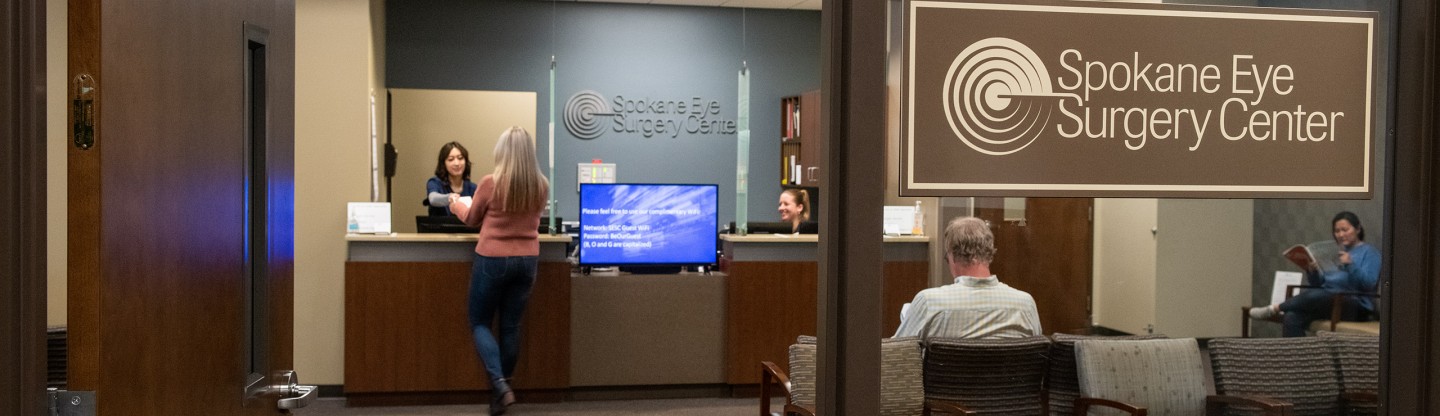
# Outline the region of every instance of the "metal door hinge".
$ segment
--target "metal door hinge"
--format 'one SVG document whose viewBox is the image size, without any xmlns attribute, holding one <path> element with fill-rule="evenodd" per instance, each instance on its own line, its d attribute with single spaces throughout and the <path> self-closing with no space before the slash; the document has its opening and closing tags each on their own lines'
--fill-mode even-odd
<svg viewBox="0 0 1440 416">
<path fill-rule="evenodd" d="M 95 416 L 97 413 L 96 408 L 96 396 L 94 391 L 79 391 L 49 390 L 50 403 L 49 416 Z"/>
</svg>

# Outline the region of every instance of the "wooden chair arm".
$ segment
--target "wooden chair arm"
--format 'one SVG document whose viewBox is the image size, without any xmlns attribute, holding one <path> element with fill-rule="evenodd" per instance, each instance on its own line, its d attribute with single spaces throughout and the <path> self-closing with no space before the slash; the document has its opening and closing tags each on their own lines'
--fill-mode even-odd
<svg viewBox="0 0 1440 416">
<path fill-rule="evenodd" d="M 1298 289 L 1320 289 L 1324 286 L 1310 285 L 1287 285 L 1286 288 L 1285 295 L 1286 301 L 1292 297 L 1296 294 Z"/>
<path fill-rule="evenodd" d="M 1098 398 L 1086 397 L 1080 397 L 1075 399 L 1074 412 L 1074 416 L 1084 416 L 1088 415 L 1090 406 L 1093 405 L 1097 406 L 1108 407 L 1126 412 L 1133 416 L 1147 416 L 1148 412 L 1146 408 L 1116 401 Z"/>
<path fill-rule="evenodd" d="M 784 388 L 787 393 L 787 404 L 788 402 L 788 394 L 790 387 L 790 382 L 785 372 L 778 367 L 775 363 L 768 361 L 761 361 L 761 368 L 760 395 L 760 416 L 771 416 L 770 410 L 771 398 L 771 386 L 777 383 Z M 788 412 L 788 403 L 786 412 Z"/>
<path fill-rule="evenodd" d="M 968 416 L 974 416 L 976 412 L 966 408 L 958 402 L 940 399 L 926 399 L 924 405 L 922 416 L 928 416 L 935 413 L 944 414 Z"/>
<path fill-rule="evenodd" d="M 791 403 L 787 403 L 784 407 L 784 411 L 787 416 L 791 415 L 808 416 L 815 416 L 815 412 L 812 408 Z"/>
<path fill-rule="evenodd" d="M 1330 331 L 1335 333 L 1338 323 L 1342 321 L 1343 313 L 1344 298 L 1350 296 L 1370 297 L 1378 299 L 1379 295 L 1375 293 L 1348 291 L 1343 291 L 1339 292 L 1334 292 L 1332 296 L 1332 305 L 1330 319 Z"/>
<path fill-rule="evenodd" d="M 1206 399 L 1206 415 L 1222 416 L 1226 407 L 1237 405 L 1251 406 L 1260 408 L 1268 415 L 1282 416 L 1291 414 L 1294 405 L 1285 401 L 1267 398 L 1248 396 L 1220 395 L 1208 395 Z"/>
</svg>

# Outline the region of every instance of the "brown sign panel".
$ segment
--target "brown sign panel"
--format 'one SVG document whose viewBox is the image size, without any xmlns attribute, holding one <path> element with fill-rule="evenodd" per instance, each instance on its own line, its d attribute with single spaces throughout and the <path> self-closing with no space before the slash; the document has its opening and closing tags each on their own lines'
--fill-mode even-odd
<svg viewBox="0 0 1440 416">
<path fill-rule="evenodd" d="M 901 194 L 908 196 L 1058 196 L 1087 197 L 1370 198 L 1372 182 L 1372 97 L 1374 13 L 1083 2 L 1007 4 L 972 2 L 910 1 L 905 18 L 901 167 Z"/>
</svg>

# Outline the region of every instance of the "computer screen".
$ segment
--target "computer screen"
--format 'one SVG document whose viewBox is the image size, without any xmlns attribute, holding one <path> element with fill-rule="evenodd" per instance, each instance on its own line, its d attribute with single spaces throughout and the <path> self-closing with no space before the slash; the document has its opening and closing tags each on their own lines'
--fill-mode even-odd
<svg viewBox="0 0 1440 416">
<path fill-rule="evenodd" d="M 479 232 L 478 227 L 468 227 L 455 216 L 438 216 L 420 215 L 416 217 L 416 228 L 418 233 L 455 233 L 474 234 Z"/>
<path fill-rule="evenodd" d="M 716 262 L 716 242 L 718 218 L 718 186 L 713 184 L 585 184 L 580 184 L 580 234 L 579 264 L 588 266 L 663 265 L 708 265 Z"/>
</svg>

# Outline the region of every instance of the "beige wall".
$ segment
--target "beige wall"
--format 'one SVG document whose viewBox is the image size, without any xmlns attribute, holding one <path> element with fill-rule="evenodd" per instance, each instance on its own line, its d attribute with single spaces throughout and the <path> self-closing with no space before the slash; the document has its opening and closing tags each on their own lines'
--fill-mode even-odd
<svg viewBox="0 0 1440 416">
<path fill-rule="evenodd" d="M 47 321 L 50 326 L 64 325 L 67 321 L 67 273 L 68 269 L 67 236 L 67 150 L 69 141 L 65 138 L 67 117 L 64 112 L 67 92 L 67 2 L 63 0 L 47 0 L 46 20 L 47 76 L 47 184 Z"/>
<path fill-rule="evenodd" d="M 343 268 L 346 250 L 343 238 L 346 203 L 370 199 L 370 137 L 369 92 L 377 79 L 370 66 L 373 61 L 371 4 L 369 0 L 302 0 L 296 4 L 296 138 L 295 257 L 295 369 L 309 384 L 343 384 Z"/>
<path fill-rule="evenodd" d="M 472 161 L 471 180 L 477 181 L 494 170 L 493 150 L 501 132 L 512 126 L 519 126 L 535 133 L 537 96 L 534 92 L 392 89 L 390 93 L 393 106 L 391 113 L 392 140 L 398 154 L 392 201 L 392 229 L 396 232 L 415 232 L 415 216 L 429 214 L 420 201 L 425 197 L 425 184 L 434 174 L 439 149 L 448 142 L 456 141 L 466 148 Z"/>
<path fill-rule="evenodd" d="M 1155 302 L 1156 241 L 1150 230 L 1157 227 L 1158 200 L 1153 199 L 1096 199 L 1094 211 L 1094 245 L 1092 314 L 1093 324 L 1129 333 L 1144 333 L 1147 325 L 1154 324 Z"/>
<path fill-rule="evenodd" d="M 1250 304 L 1252 280 L 1253 200 L 1185 200 L 1167 199 L 1160 201 L 1159 228 L 1162 236 L 1156 249 L 1158 260 L 1156 278 L 1156 332 L 1178 337 L 1208 337 L 1239 336 L 1241 328 L 1236 313 L 1237 307 Z"/>
<path fill-rule="evenodd" d="M 1252 266 L 1253 200 L 1123 199 L 1097 199 L 1095 208 L 1093 320 L 1096 325 L 1131 333 L 1144 333 L 1152 325 L 1155 332 L 1174 337 L 1213 337 L 1238 335 L 1240 330 L 1234 307 L 1249 304 Z"/>
</svg>

